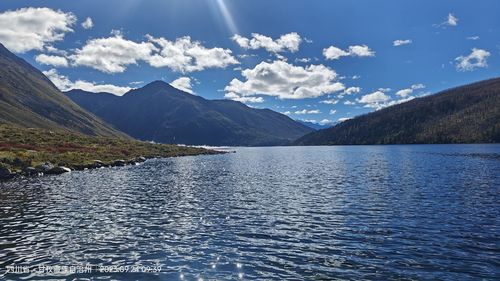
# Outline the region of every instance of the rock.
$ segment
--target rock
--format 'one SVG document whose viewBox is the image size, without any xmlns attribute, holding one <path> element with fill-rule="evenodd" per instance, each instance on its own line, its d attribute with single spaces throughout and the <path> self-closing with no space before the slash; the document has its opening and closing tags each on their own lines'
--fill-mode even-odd
<svg viewBox="0 0 500 281">
<path fill-rule="evenodd" d="M 0 179 L 8 179 L 12 178 L 15 174 L 11 172 L 12 171 L 8 168 L 0 166 Z"/>
<path fill-rule="evenodd" d="M 58 166 L 56 167 L 55 167 L 46 172 L 48 174 L 58 175 L 61 174 L 69 172 L 71 172 L 71 169 L 68 168 L 63 166 Z"/>
<path fill-rule="evenodd" d="M 27 176 L 32 176 L 37 175 L 40 173 L 33 167 L 27 167 L 23 169 L 22 174 L 26 175 Z"/>
<path fill-rule="evenodd" d="M 44 173 L 46 173 L 55 167 L 49 162 L 46 162 L 46 163 L 35 166 L 35 169 L 39 172 Z"/>
<path fill-rule="evenodd" d="M 126 165 L 126 161 L 122 160 L 115 160 L 112 164 L 112 166 L 124 166 Z"/>
<path fill-rule="evenodd" d="M 102 161 L 98 160 L 94 160 L 93 163 L 92 167 L 94 168 L 98 168 L 106 166 L 105 165 Z"/>
<path fill-rule="evenodd" d="M 136 162 L 145 162 L 146 160 L 146 158 L 142 156 L 136 158 Z"/>
</svg>

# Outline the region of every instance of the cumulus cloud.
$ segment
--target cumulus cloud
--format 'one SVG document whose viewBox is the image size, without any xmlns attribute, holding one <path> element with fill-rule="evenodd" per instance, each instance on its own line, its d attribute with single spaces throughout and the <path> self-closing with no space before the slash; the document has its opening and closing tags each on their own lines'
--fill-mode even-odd
<svg viewBox="0 0 500 281">
<path fill-rule="evenodd" d="M 296 111 L 293 113 L 297 115 L 316 114 L 320 114 L 322 112 L 319 110 L 310 110 L 302 109 L 304 110 Z"/>
<path fill-rule="evenodd" d="M 353 57 L 371 57 L 375 56 L 375 52 L 372 50 L 366 45 L 355 45 L 353 46 L 349 46 L 348 49 L 344 50 L 334 46 L 331 46 L 327 48 L 323 49 L 323 54 L 327 60 L 336 60 L 342 57 L 350 56 Z"/>
<path fill-rule="evenodd" d="M 398 47 L 398 46 L 407 45 L 412 43 L 412 40 L 408 39 L 403 40 L 399 39 L 394 41 L 393 42 L 393 46 Z"/>
<path fill-rule="evenodd" d="M 298 99 L 319 97 L 327 94 L 339 91 L 344 90 L 344 85 L 336 80 L 337 75 L 335 71 L 323 65 L 310 65 L 306 67 L 296 66 L 280 60 L 270 62 L 262 62 L 251 69 L 245 69 L 240 73 L 244 78 L 244 82 L 235 78 L 225 87 L 225 91 L 234 93 L 241 97 L 246 96 L 264 95 L 277 97 L 281 99 Z"/>
<path fill-rule="evenodd" d="M 484 68 L 488 66 L 487 62 L 487 58 L 491 55 L 488 51 L 481 49 L 473 48 L 470 54 L 465 56 L 460 56 L 455 59 L 456 63 L 456 69 L 459 71 L 472 71 L 478 68 Z"/>
<path fill-rule="evenodd" d="M 170 85 L 182 91 L 192 94 L 194 94 L 193 90 L 192 89 L 192 85 L 191 78 L 189 77 L 181 77 L 171 82 Z"/>
<path fill-rule="evenodd" d="M 272 53 L 279 53 L 287 50 L 291 52 L 295 52 L 299 50 L 300 43 L 303 41 L 299 34 L 293 32 L 286 34 L 282 35 L 276 40 L 270 37 L 256 33 L 251 34 L 252 38 L 248 38 L 237 34 L 232 37 L 232 40 L 236 42 L 239 46 L 245 49 L 252 49 L 254 50 L 262 48 Z"/>
<path fill-rule="evenodd" d="M 396 92 L 396 95 L 400 96 L 402 98 L 406 98 L 410 95 L 416 90 L 423 89 L 425 88 L 425 85 L 421 84 L 413 84 L 408 88 L 402 89 Z"/>
<path fill-rule="evenodd" d="M 147 35 L 148 40 L 158 46 L 160 50 L 156 53 L 147 59 L 148 63 L 154 67 L 167 67 L 175 71 L 184 73 L 203 70 L 209 68 L 224 68 L 230 65 L 239 64 L 239 62 L 232 56 L 232 50 L 220 48 L 206 48 L 198 41 L 194 41 L 188 36 L 182 37 L 172 41 L 161 37 L 157 38 Z"/>
<path fill-rule="evenodd" d="M 341 93 L 336 96 L 341 99 L 345 96 L 348 95 L 356 94 L 360 92 L 361 90 L 361 88 L 359 87 L 350 87 L 346 89 Z"/>
<path fill-rule="evenodd" d="M 87 42 L 81 49 L 77 49 L 74 54 L 70 56 L 70 58 L 74 66 L 87 66 L 106 73 L 120 73 L 125 71 L 128 65 L 137 64 L 139 60 L 143 60 L 148 59 L 156 48 L 151 42 L 142 42 L 138 43 L 123 38 L 121 34 L 116 34 L 112 37 L 92 39 Z"/>
<path fill-rule="evenodd" d="M 331 109 L 329 113 L 331 115 L 333 115 L 337 113 L 337 110 Z"/>
<path fill-rule="evenodd" d="M 321 103 L 333 105 L 338 103 L 339 101 L 340 100 L 333 99 L 330 99 L 321 101 L 319 102 Z"/>
<path fill-rule="evenodd" d="M 353 101 L 348 101 L 350 100 L 346 101 L 345 100 L 344 105 L 353 105 L 357 104 Z"/>
<path fill-rule="evenodd" d="M 363 96 L 359 99 L 357 100 L 359 104 L 360 103 L 365 104 L 365 107 L 367 107 L 379 109 L 385 106 L 385 105 L 391 98 L 390 96 L 386 95 L 384 91 L 380 91 L 383 89 L 380 89 L 374 92 Z"/>
<path fill-rule="evenodd" d="M 262 97 L 246 96 L 241 96 L 233 92 L 227 92 L 229 93 L 225 93 L 225 98 L 228 99 L 241 102 L 244 103 L 260 103 L 264 102 L 264 99 Z M 282 113 L 286 115 L 288 114 L 286 113 L 290 114 L 289 110 L 288 112 Z"/>
<path fill-rule="evenodd" d="M 68 91 L 74 89 L 79 89 L 91 92 L 106 92 L 114 94 L 120 96 L 134 88 L 127 87 L 122 87 L 114 85 L 108 84 L 98 84 L 90 82 L 83 80 L 71 81 L 67 76 L 59 74 L 56 69 L 52 69 L 43 72 L 54 84 L 58 88 L 62 91 Z"/>
<path fill-rule="evenodd" d="M 87 66 L 106 73 L 120 73 L 125 71 L 128 65 L 134 65 L 141 61 L 148 63 L 154 67 L 166 67 L 178 72 L 185 73 L 203 70 L 207 68 L 223 68 L 233 64 L 239 63 L 232 55 L 231 50 L 219 48 L 206 48 L 199 41 L 194 41 L 188 36 L 182 37 L 172 41 L 161 37 L 157 38 L 147 35 L 147 41 L 140 42 L 136 42 L 124 38 L 121 32 L 114 31 L 112 37 L 92 39 L 87 42 L 81 49 L 77 49 L 70 57 L 73 65 L 78 66 Z"/>
<path fill-rule="evenodd" d="M 92 19 L 89 17 L 88 17 L 82 22 L 81 26 L 85 29 L 91 29 L 94 25 Z"/>
<path fill-rule="evenodd" d="M 66 67 L 68 66 L 68 62 L 66 58 L 61 56 L 57 56 L 42 54 L 35 56 L 36 63 L 37 62 L 41 64 L 50 65 L 57 67 Z"/>
<path fill-rule="evenodd" d="M 47 44 L 62 40 L 67 32 L 73 32 L 72 25 L 76 22 L 77 18 L 71 13 L 65 13 L 59 10 L 55 10 L 47 8 L 34 8 L 30 7 L 16 10 L 10 10 L 0 13 L 0 41 L 10 50 L 17 53 L 23 53 L 32 50 L 42 50 Z"/>
</svg>

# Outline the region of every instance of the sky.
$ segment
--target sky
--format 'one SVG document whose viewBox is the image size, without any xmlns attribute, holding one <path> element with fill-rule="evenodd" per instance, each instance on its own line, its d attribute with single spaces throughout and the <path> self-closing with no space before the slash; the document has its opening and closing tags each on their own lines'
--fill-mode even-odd
<svg viewBox="0 0 500 281">
<path fill-rule="evenodd" d="M 159 0 L 137 1 L 128 0 L 44 1 L 2 0 L 0 4 L 0 43 L 41 70 L 63 91 L 78 88 L 93 92 L 111 92 L 118 95 L 156 80 L 162 80 L 189 93 L 209 99 L 233 99 L 257 108 L 268 108 L 286 114 L 294 119 L 324 124 L 330 124 L 453 87 L 500 76 L 500 0 L 461 1 L 337 0 Z"/>
</svg>

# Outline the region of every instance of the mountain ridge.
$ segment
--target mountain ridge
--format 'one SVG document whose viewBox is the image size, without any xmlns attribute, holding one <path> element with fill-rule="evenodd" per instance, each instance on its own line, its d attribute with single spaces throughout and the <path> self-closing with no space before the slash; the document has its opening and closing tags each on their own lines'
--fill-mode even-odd
<svg viewBox="0 0 500 281">
<path fill-rule="evenodd" d="M 358 144 L 414 144 L 437 143 L 500 143 L 500 78 L 493 78 L 442 91 L 436 94 L 415 99 L 401 104 L 395 105 L 345 121 L 333 127 L 308 134 L 295 141 L 294 145 L 335 145 Z"/>
<path fill-rule="evenodd" d="M 30 127 L 46 129 L 58 129 L 74 131 L 90 135 L 123 137 L 128 138 L 125 134 L 116 130 L 95 116 L 87 112 L 60 92 L 52 82 L 40 71 L 23 59 L 17 56 L 12 53 L 0 43 L 0 123 L 16 125 L 23 127 Z"/>
<path fill-rule="evenodd" d="M 228 100 L 208 100 L 196 95 L 190 94 L 178 89 L 163 81 L 153 81 L 143 87 L 131 90 L 120 97 L 102 93 L 98 94 L 77 90 L 69 91 L 65 94 L 75 102 L 114 126 L 136 138 L 144 140 L 168 143 L 176 143 L 198 145 L 236 145 L 251 146 L 284 145 L 313 130 L 298 123 L 286 116 L 268 109 L 255 109 L 239 102 Z"/>
</svg>

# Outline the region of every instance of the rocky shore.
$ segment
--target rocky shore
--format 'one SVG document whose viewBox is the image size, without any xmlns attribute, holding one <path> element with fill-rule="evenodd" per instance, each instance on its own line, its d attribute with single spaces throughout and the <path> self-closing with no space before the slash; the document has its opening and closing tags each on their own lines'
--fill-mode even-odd
<svg viewBox="0 0 500 281">
<path fill-rule="evenodd" d="M 160 158 L 214 154 L 219 154 L 224 152 L 197 147 L 183 146 L 168 144 L 160 144 L 129 139 L 88 136 L 66 131 L 50 131 L 41 129 L 25 128 L 0 124 L 0 180 L 6 180 L 19 177 L 34 176 L 52 174 L 61 174 L 76 170 L 80 170 L 119 166 L 134 165 L 145 161 L 151 158 Z"/>
<path fill-rule="evenodd" d="M 108 162 L 104 162 L 100 160 L 95 160 L 91 163 L 87 164 L 61 165 L 55 165 L 49 162 L 37 165 L 33 167 L 29 166 L 23 168 L 19 170 L 13 170 L 3 163 L 0 163 L 0 181 L 10 180 L 21 177 L 34 177 L 46 175 L 58 175 L 74 171 L 79 171 L 110 167 L 121 167 L 131 165 L 137 165 L 153 158 L 167 158 L 159 156 L 148 157 L 141 156 L 126 160 L 120 159 Z M 227 153 L 222 151 L 217 151 L 217 153 Z M 215 153 L 207 153 L 211 155 Z"/>
</svg>

